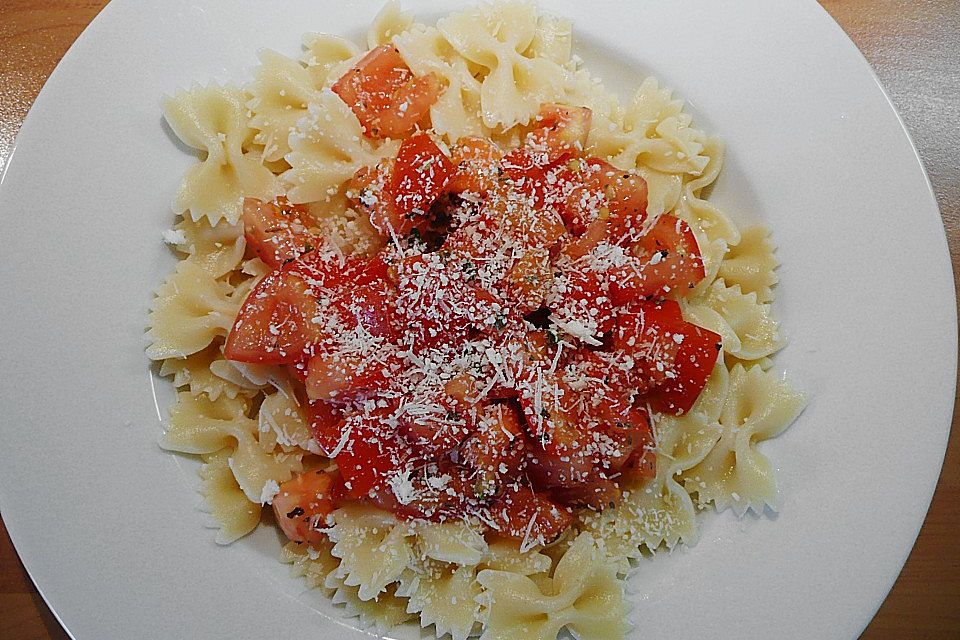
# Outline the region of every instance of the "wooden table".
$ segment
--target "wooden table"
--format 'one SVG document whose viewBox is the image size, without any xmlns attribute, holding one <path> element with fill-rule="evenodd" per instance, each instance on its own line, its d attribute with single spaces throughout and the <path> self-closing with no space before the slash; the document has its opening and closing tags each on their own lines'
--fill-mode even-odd
<svg viewBox="0 0 960 640">
<path fill-rule="evenodd" d="M 898 107 L 920 151 L 936 191 L 949 240 L 955 274 L 960 273 L 960 47 L 960 2 L 953 0 L 821 0 L 823 4 L 865 54 Z M 960 637 L 960 468 L 960 412 L 954 410 L 954 428 L 938 488 L 917 543 L 894 588 L 862 638 L 944 639 Z M 75 38 L 106 3 L 102 0 L 0 0 L 0 167 L 5 163 L 20 125 L 41 86 Z M 0 520 L 0 636 L 9 640 L 62 639 L 68 638 L 30 582 Z"/>
</svg>

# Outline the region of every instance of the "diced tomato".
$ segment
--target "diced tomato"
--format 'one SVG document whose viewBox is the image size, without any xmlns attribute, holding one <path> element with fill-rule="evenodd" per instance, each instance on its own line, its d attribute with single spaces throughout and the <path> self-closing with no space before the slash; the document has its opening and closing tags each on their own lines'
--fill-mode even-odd
<svg viewBox="0 0 960 640">
<path fill-rule="evenodd" d="M 321 530 L 328 528 L 327 517 L 335 508 L 333 497 L 335 486 L 339 481 L 338 474 L 316 470 L 302 473 L 280 485 L 279 492 L 273 497 L 272 504 L 276 521 L 289 540 L 300 543 L 318 544 L 327 538 Z"/>
<path fill-rule="evenodd" d="M 443 456 L 453 450 L 475 430 L 476 415 L 473 403 L 450 395 L 441 387 L 434 387 L 426 390 L 418 390 L 416 395 L 418 403 L 404 411 L 402 407 L 398 419 L 399 431 L 407 442 L 417 450 L 432 458 Z"/>
<path fill-rule="evenodd" d="M 361 392 L 372 392 L 386 388 L 391 380 L 402 370 L 403 362 L 392 349 L 377 356 L 364 355 L 358 352 L 349 353 L 321 353 L 314 356 L 309 360 L 307 368 L 306 388 L 309 399 L 315 400 L 344 399 Z"/>
<path fill-rule="evenodd" d="M 390 283 L 380 280 L 373 280 L 365 284 L 359 284 L 349 289 L 343 289 L 332 298 L 333 313 L 341 318 L 340 324 L 344 329 L 351 330 L 358 326 L 362 327 L 363 332 L 375 338 L 382 338 L 388 341 L 395 341 L 399 336 L 397 309 L 397 292 Z"/>
<path fill-rule="evenodd" d="M 346 428 L 346 424 L 341 410 L 329 402 L 321 400 L 313 400 L 308 402 L 307 407 L 310 428 L 316 441 L 322 450 L 328 454 L 336 449 L 340 443 Z"/>
<path fill-rule="evenodd" d="M 610 185 L 605 188 L 612 190 L 612 195 L 609 199 L 609 220 L 611 240 L 619 244 L 628 243 L 640 237 L 646 217 L 648 201 L 648 195 L 646 181 L 640 176 L 632 173 L 618 172 Z"/>
<path fill-rule="evenodd" d="M 391 177 L 390 191 L 394 208 L 394 221 L 397 233 L 404 234 L 415 225 L 415 221 L 425 217 L 434 201 L 446 190 L 447 184 L 455 169 L 453 164 L 426 132 L 419 132 L 404 140 L 399 150 Z"/>
<path fill-rule="evenodd" d="M 675 302 L 669 301 L 662 304 L 647 302 L 634 304 L 630 311 L 623 312 L 618 315 L 616 328 L 612 333 L 612 345 L 614 350 L 630 356 L 635 362 L 631 375 L 633 379 L 633 386 L 648 389 L 659 385 L 672 376 L 680 345 L 673 339 L 674 331 L 683 329 L 685 323 L 681 318 L 676 318 L 679 308 Z"/>
<path fill-rule="evenodd" d="M 720 352 L 721 338 L 718 334 L 691 323 L 686 323 L 682 329 L 675 330 L 674 336 L 682 340 L 675 360 L 674 377 L 665 381 L 658 387 L 650 398 L 651 406 L 656 410 L 667 413 L 682 414 L 688 411 L 693 406 L 700 395 L 712 371 Z"/>
<path fill-rule="evenodd" d="M 501 170 L 499 163 L 504 154 L 495 143 L 484 138 L 468 136 L 460 139 L 451 149 L 451 159 L 455 168 L 455 172 L 448 183 L 448 189 L 454 193 L 468 192 L 478 195 L 483 195 L 495 187 Z"/>
<path fill-rule="evenodd" d="M 541 307 L 549 292 L 554 282 L 554 276 L 550 261 L 550 255 L 548 250 L 541 248 L 532 248 L 523 254 L 512 266 L 505 277 L 506 292 L 520 314 L 525 315 Z"/>
<path fill-rule="evenodd" d="M 581 235 L 573 238 L 563 246 L 562 253 L 575 261 L 591 253 L 599 244 L 607 239 L 609 234 L 608 226 L 605 220 L 598 220 L 586 226 L 586 227 Z"/>
<path fill-rule="evenodd" d="M 306 385 L 308 396 L 312 399 L 330 399 L 341 395 L 382 388 L 399 369 L 401 361 L 397 355 L 396 341 L 400 335 L 396 310 L 396 293 L 391 284 L 381 280 L 375 280 L 364 285 L 342 290 L 333 296 L 327 309 L 317 325 L 316 331 L 322 338 L 317 341 L 307 368 Z"/>
<path fill-rule="evenodd" d="M 657 470 L 656 455 L 652 449 L 653 441 L 635 449 L 620 470 L 617 480 L 620 485 L 627 488 L 633 488 L 645 480 L 656 476 Z"/>
<path fill-rule="evenodd" d="M 307 210 L 302 205 L 290 205 L 283 196 L 272 202 L 264 202 L 251 198 L 244 198 L 242 219 L 247 243 L 269 267 L 276 268 L 313 250 L 324 242 L 323 237 L 309 231 L 314 224 Z"/>
<path fill-rule="evenodd" d="M 687 223 L 672 216 L 665 215 L 661 217 L 649 233 L 642 237 L 632 250 L 636 257 L 626 264 L 609 272 L 611 296 L 617 304 L 626 304 L 639 298 L 672 293 L 682 297 L 705 277 L 703 260 L 695 236 Z"/>
<path fill-rule="evenodd" d="M 617 330 L 613 334 L 613 348 L 629 355 L 636 361 L 633 375 L 639 376 L 651 387 L 657 387 L 649 397 L 652 406 L 660 411 L 680 414 L 689 410 L 699 396 L 711 372 L 719 354 L 721 339 L 718 334 L 683 320 L 679 306 L 675 301 L 664 301 L 658 304 L 647 302 L 635 304 L 630 311 L 619 314 Z"/>
<path fill-rule="evenodd" d="M 595 431 L 604 441 L 599 454 L 601 467 L 615 473 L 623 468 L 635 451 L 653 443 L 652 428 L 649 415 L 646 409 L 631 403 L 622 390 L 609 388 L 604 389 L 595 406 L 590 406 L 588 410 L 596 421 Z"/>
<path fill-rule="evenodd" d="M 476 431 L 460 446 L 460 458 L 466 466 L 474 471 L 473 493 L 479 499 L 485 499 L 497 493 L 502 484 L 512 480 L 519 475 L 524 459 L 525 446 L 520 416 L 512 406 L 503 404 L 485 406 L 478 422 Z"/>
<path fill-rule="evenodd" d="M 519 387 L 518 399 L 524 414 L 526 427 L 534 443 L 542 450 L 558 456 L 567 456 L 581 448 L 584 443 L 582 439 L 583 431 L 576 417 L 576 413 L 572 406 L 575 401 L 576 395 L 558 375 L 542 369 L 530 369 Z"/>
<path fill-rule="evenodd" d="M 372 225 L 385 237 L 404 236 L 416 227 L 421 227 L 429 221 L 429 210 L 438 197 L 444 193 L 455 170 L 454 164 L 441 150 L 428 134 L 423 132 L 415 134 L 403 142 L 396 158 L 383 161 L 373 168 L 367 167 L 361 168 L 351 180 L 347 193 L 353 203 L 368 214 Z"/>
<path fill-rule="evenodd" d="M 321 307 L 304 282 L 286 267 L 267 274 L 253 289 L 241 307 L 224 349 L 224 354 L 228 359 L 243 362 L 269 364 L 290 364 L 302 361 L 309 356 L 318 337 L 317 325 L 311 321 L 321 314 Z"/>
<path fill-rule="evenodd" d="M 598 339 L 612 328 L 614 321 L 614 305 L 603 285 L 603 276 L 587 268 L 572 268 L 563 271 L 557 279 L 547 302 L 551 310 L 550 319 L 558 325 L 579 336 L 581 340 L 599 346 Z M 592 337 L 587 339 L 586 334 Z"/>
<path fill-rule="evenodd" d="M 553 502 L 546 497 L 536 493 L 526 487 L 514 485 L 510 487 L 489 506 L 490 517 L 500 535 L 532 544 L 544 544 L 554 541 L 573 521 L 573 516 L 570 510 Z"/>
<path fill-rule="evenodd" d="M 372 50 L 333 85 L 332 89 L 354 111 L 367 135 L 374 138 L 392 137 L 397 138 L 411 130 L 427 113 L 442 89 L 439 79 L 433 74 L 415 78 L 395 47 L 391 45 L 384 45 Z"/>
<path fill-rule="evenodd" d="M 550 249 L 566 236 L 567 231 L 559 214 L 553 210 L 539 208 L 530 201 L 515 184 L 500 184 L 489 193 L 483 212 L 492 223 L 499 237 L 512 239 L 523 248 L 536 247 Z"/>
<path fill-rule="evenodd" d="M 508 192 L 512 194 L 509 201 L 520 201 L 519 193 L 529 199 L 532 207 L 538 209 L 544 206 L 548 190 L 547 173 L 551 167 L 549 157 L 545 154 L 537 154 L 523 147 L 508 152 L 504 157 L 501 164 L 504 171 L 510 179 L 512 183 Z"/>
<path fill-rule="evenodd" d="M 454 518 L 463 518 L 478 508 L 479 504 L 473 495 L 468 470 L 462 466 L 453 464 L 449 459 L 444 459 L 439 462 L 422 465 L 409 475 L 408 491 L 401 490 L 402 500 L 396 496 L 395 512 L 402 517 L 410 519 L 416 518 L 437 521 Z"/>
<path fill-rule="evenodd" d="M 410 451 L 376 416 L 368 419 L 357 414 L 348 418 L 346 427 L 348 431 L 346 443 L 337 453 L 335 459 L 343 477 L 348 497 L 357 499 L 366 497 L 370 492 L 390 491 L 386 484 L 390 476 L 406 466 Z"/>
<path fill-rule="evenodd" d="M 383 236 L 389 236 L 392 228 L 396 234 L 402 221 L 396 214 L 391 189 L 390 191 L 391 176 L 395 162 L 392 158 L 383 160 L 374 167 L 362 167 L 357 171 L 348 184 L 346 192 L 348 198 L 353 206 L 366 213 L 372 226 Z"/>
<path fill-rule="evenodd" d="M 585 148 L 592 118 L 592 113 L 590 109 L 585 107 L 576 107 L 549 103 L 542 105 L 536 121 L 541 126 L 529 134 L 526 144 L 536 147 L 545 146 L 552 158 L 558 158 L 564 155 L 580 153 Z"/>
</svg>

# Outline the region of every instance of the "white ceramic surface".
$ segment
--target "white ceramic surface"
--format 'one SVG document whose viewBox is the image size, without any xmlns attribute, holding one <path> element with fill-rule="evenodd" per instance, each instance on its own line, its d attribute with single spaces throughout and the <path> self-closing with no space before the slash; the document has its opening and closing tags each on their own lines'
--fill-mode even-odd
<svg viewBox="0 0 960 640">
<path fill-rule="evenodd" d="M 730 514 L 705 514 L 700 544 L 645 563 L 629 583 L 636 634 L 648 638 L 854 638 L 868 622 L 900 570 L 926 513 L 944 453 L 955 387 L 956 311 L 947 247 L 934 198 L 909 138 L 864 59 L 815 2 L 572 2 L 549 2 L 550 11 L 574 18 L 577 49 L 613 87 L 625 90 L 651 71 L 685 98 L 702 126 L 726 138 L 729 161 L 713 196 L 741 221 L 766 221 L 772 226 L 782 262 L 778 309 L 791 343 L 776 360 L 812 402 L 791 430 L 763 448 L 780 469 L 783 508 L 779 516 L 737 520 Z M 175 260 L 159 239 L 172 222 L 170 204 L 181 174 L 192 160 L 163 128 L 158 97 L 197 80 L 245 81 L 261 46 L 294 55 L 306 30 L 360 35 L 379 5 L 365 2 L 186 0 L 115 0 L 87 29 L 54 72 L 27 119 L 0 185 L 0 213 L 6 229 L 0 256 L 0 509 L 21 557 L 45 598 L 76 639 L 140 638 L 359 637 L 320 595 L 306 590 L 275 560 L 279 540 L 269 529 L 222 549 L 201 525 L 192 463 L 160 451 L 155 442 L 172 393 L 166 380 L 155 380 L 143 355 L 146 314 L 151 295 Z M 437 0 L 404 3 L 421 18 L 432 20 L 451 7 Z"/>
</svg>

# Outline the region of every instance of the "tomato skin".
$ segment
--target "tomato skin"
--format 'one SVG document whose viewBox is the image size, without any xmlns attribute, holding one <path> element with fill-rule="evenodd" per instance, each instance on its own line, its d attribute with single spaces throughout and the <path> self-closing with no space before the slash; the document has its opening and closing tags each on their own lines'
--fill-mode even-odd
<svg viewBox="0 0 960 640">
<path fill-rule="evenodd" d="M 635 358 L 636 365 L 631 375 L 640 377 L 640 381 L 633 383 L 638 386 L 646 382 L 649 387 L 656 387 L 647 398 L 657 411 L 681 414 L 689 410 L 696 401 L 712 371 L 720 352 L 721 339 L 718 334 L 683 320 L 679 305 L 676 301 L 666 300 L 660 303 L 645 302 L 635 303 L 629 310 L 620 314 L 617 330 L 613 333 L 612 348 Z"/>
<path fill-rule="evenodd" d="M 558 281 L 562 290 L 558 292 L 554 291 L 548 299 L 551 310 L 550 319 L 562 327 L 575 321 L 590 331 L 594 337 L 601 336 L 610 331 L 614 322 L 614 305 L 603 285 L 603 276 L 591 270 L 573 268 L 562 272 Z"/>
<path fill-rule="evenodd" d="M 542 208 L 538 205 L 523 201 L 522 197 L 518 198 L 518 194 L 524 192 L 515 184 L 499 184 L 489 195 L 484 208 L 483 213 L 492 224 L 495 233 L 502 237 L 509 237 L 525 249 L 536 248 L 550 249 L 568 234 L 560 216 L 556 211 Z"/>
<path fill-rule="evenodd" d="M 332 86 L 332 90 L 350 107 L 358 118 L 366 135 L 373 138 L 397 138 L 409 131 L 424 117 L 442 90 L 439 80 L 434 74 L 415 78 L 393 45 L 383 45 L 370 51 Z"/>
<path fill-rule="evenodd" d="M 536 451 L 541 450 L 551 455 L 560 456 L 567 456 L 580 449 L 582 429 L 570 404 L 575 394 L 559 376 L 540 369 L 532 368 L 525 373 L 526 378 L 521 387 L 518 399 L 525 418 L 525 426 Z"/>
<path fill-rule="evenodd" d="M 308 398 L 315 400 L 326 400 L 361 391 L 377 390 L 384 387 L 393 373 L 400 370 L 401 361 L 396 354 L 395 342 L 400 336 L 396 311 L 396 293 L 391 284 L 381 280 L 373 280 L 367 284 L 348 289 L 344 288 L 333 296 L 315 330 L 319 336 L 308 363 L 305 382 Z"/>
<path fill-rule="evenodd" d="M 346 192 L 351 204 L 359 210 L 365 212 L 369 218 L 371 225 L 383 236 L 389 236 L 391 228 L 397 233 L 401 226 L 402 219 L 395 213 L 392 194 L 390 189 L 391 177 L 395 163 L 394 159 L 385 159 L 374 167 L 362 167 L 358 170 L 350 181 Z"/>
<path fill-rule="evenodd" d="M 308 230 L 313 226 L 313 221 L 304 207 L 290 204 L 281 196 L 275 202 L 264 202 L 251 198 L 244 198 L 242 219 L 246 242 L 266 264 L 273 268 L 277 268 L 323 244 L 324 239 Z"/>
<path fill-rule="evenodd" d="M 632 386 L 649 389 L 659 385 L 672 376 L 680 346 L 672 337 L 675 330 L 682 329 L 685 323 L 679 315 L 679 306 L 673 300 L 658 304 L 650 302 L 635 303 L 629 310 L 619 314 L 616 328 L 612 334 L 612 346 L 614 350 L 632 357 L 635 361 L 635 366 L 630 374 Z"/>
<path fill-rule="evenodd" d="M 320 530 L 327 528 L 326 518 L 335 508 L 333 497 L 339 478 L 337 472 L 309 471 L 296 476 L 280 485 L 280 490 L 273 499 L 272 504 L 276 521 L 290 541 L 311 544 L 318 544 L 326 540 L 326 535 Z"/>
<path fill-rule="evenodd" d="M 573 521 L 573 516 L 569 509 L 553 502 L 548 498 L 531 490 L 525 486 L 511 485 L 488 507 L 491 519 L 500 535 L 514 539 L 531 543 L 538 541 L 544 544 L 554 541 Z"/>
<path fill-rule="evenodd" d="M 647 186 L 645 180 L 638 175 L 632 173 L 618 172 L 606 189 L 611 190 L 609 220 L 611 240 L 619 244 L 634 242 L 641 235 L 647 216 Z"/>
<path fill-rule="evenodd" d="M 353 176 L 348 189 L 348 195 L 353 203 L 368 214 L 372 226 L 385 237 L 404 236 L 414 228 L 424 226 L 429 220 L 430 207 L 447 190 L 450 179 L 454 176 L 455 168 L 453 163 L 427 133 L 419 132 L 404 140 L 395 159 L 384 160 L 375 167 L 363 167 Z"/>
<path fill-rule="evenodd" d="M 405 327 L 405 335 L 413 337 L 415 349 L 420 349 L 446 341 L 463 339 L 469 329 L 491 333 L 504 326 L 507 321 L 507 311 L 491 293 L 471 283 L 467 277 L 451 268 L 453 258 L 433 253 L 404 258 L 396 266 L 398 292 L 397 309 L 400 326 Z"/>
</svg>

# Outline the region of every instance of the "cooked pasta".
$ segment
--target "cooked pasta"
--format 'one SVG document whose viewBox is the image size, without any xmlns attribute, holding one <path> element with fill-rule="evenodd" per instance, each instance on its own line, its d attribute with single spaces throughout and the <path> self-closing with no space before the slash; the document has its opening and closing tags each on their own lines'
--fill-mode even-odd
<svg viewBox="0 0 960 640">
<path fill-rule="evenodd" d="M 273 505 L 276 523 L 289 539 L 280 559 L 362 627 L 385 633 L 399 624 L 417 624 L 439 636 L 554 640 L 564 628 L 581 640 L 624 638 L 628 629 L 622 579 L 650 553 L 698 542 L 697 512 L 710 505 L 738 516 L 780 507 L 773 465 L 757 445 L 788 428 L 805 403 L 777 368 L 774 356 L 786 343 L 772 308 L 779 264 L 768 227 L 742 228 L 707 196 L 723 169 L 724 145 L 696 127 L 681 98 L 649 77 L 625 101 L 604 87 L 572 52 L 573 25 L 523 2 L 508 0 L 461 11 L 426 26 L 391 0 L 373 18 L 362 45 L 329 34 L 306 34 L 299 57 L 263 50 L 248 86 L 197 85 L 163 100 L 167 124 L 199 157 L 183 178 L 172 212 L 180 218 L 163 237 L 181 259 L 150 305 L 147 354 L 178 390 L 160 446 L 201 459 L 199 491 L 222 545 L 240 539 L 260 525 L 263 505 Z M 430 265 L 417 267 L 415 307 L 436 304 L 451 316 L 366 367 L 366 358 L 386 342 L 380 326 L 360 320 L 394 307 L 405 320 L 404 299 L 370 287 L 385 277 L 401 280 L 410 251 L 424 263 L 459 230 L 483 231 L 481 192 L 516 187 L 530 188 L 518 202 L 538 212 L 563 206 L 558 250 L 530 249 L 509 238 L 492 253 L 457 267 L 475 287 L 512 281 L 530 296 L 495 305 L 494 327 L 520 309 L 526 338 L 540 334 L 536 349 L 550 356 L 528 381 L 536 396 L 525 395 L 515 342 L 469 337 L 490 327 L 459 328 L 458 304 L 479 308 L 488 301 L 450 297 L 444 278 L 429 280 Z M 591 434 L 593 445 L 570 444 L 544 429 L 569 393 L 581 399 L 579 417 L 606 403 L 614 379 L 632 379 L 628 418 L 605 418 L 605 431 L 574 421 L 568 428 Z M 388 411 L 410 455 L 437 448 L 440 432 L 452 423 L 458 432 L 445 466 L 426 456 L 380 485 L 354 485 L 377 471 L 378 460 L 399 454 L 363 421 Z M 588 166 L 601 166 L 614 181 L 549 191 L 558 174 L 536 174 L 536 154 L 548 155 L 561 144 L 566 171 L 590 176 Z M 409 398 L 365 393 L 341 397 L 316 382 L 319 370 L 341 381 L 385 377 L 408 387 Z M 549 447 L 587 446 L 597 458 L 630 446 L 598 485 Z M 457 366 L 474 377 L 439 376 L 431 344 L 440 334 L 462 330 Z M 322 334 L 340 326 L 339 307 L 358 320 L 337 335 L 354 359 L 331 365 L 322 356 Z M 610 230 L 625 210 L 611 188 L 643 195 L 639 221 L 618 241 Z M 558 306 L 590 268 L 612 283 L 566 307 Z M 357 282 L 334 294 L 307 258 L 319 256 Z M 446 400 L 460 393 L 486 412 L 474 414 L 415 393 L 439 379 Z M 466 185 L 426 200 L 436 169 L 464 179 Z M 623 331 L 635 321 L 640 341 L 658 318 L 674 327 L 637 349 Z M 524 468 L 522 480 L 505 483 L 508 464 L 492 455 L 492 444 L 521 452 L 509 461 Z M 416 138 L 419 180 L 402 181 L 401 162 Z M 389 90 L 369 84 L 365 64 L 389 71 Z M 480 506 L 453 516 L 445 512 L 468 492 Z M 608 318 L 583 308 L 613 298 L 620 307 Z M 535 240 L 552 233 L 545 212 L 532 222 Z M 263 298 L 266 319 L 245 315 L 251 301 Z M 305 297 L 319 310 L 311 316 L 290 313 Z M 659 289 L 643 289 L 652 272 L 665 280 Z M 576 254 L 596 228 L 607 234 Z M 458 484 L 457 465 L 469 467 L 472 475 Z M 296 362 L 283 357 L 296 349 L 311 356 Z M 433 226 L 410 222 L 428 214 L 438 218 Z M 657 269 L 662 260 L 691 278 Z M 671 369 L 643 364 L 673 357 Z M 360 447 L 368 457 L 359 466 L 350 461 Z M 424 373 L 411 378 L 397 359 Z M 395 213 L 404 197 L 413 203 L 403 215 Z M 524 259 L 531 272 L 513 274 Z M 260 340 L 242 338 L 251 326 Z M 618 440 L 617 429 L 636 430 Z"/>
</svg>

